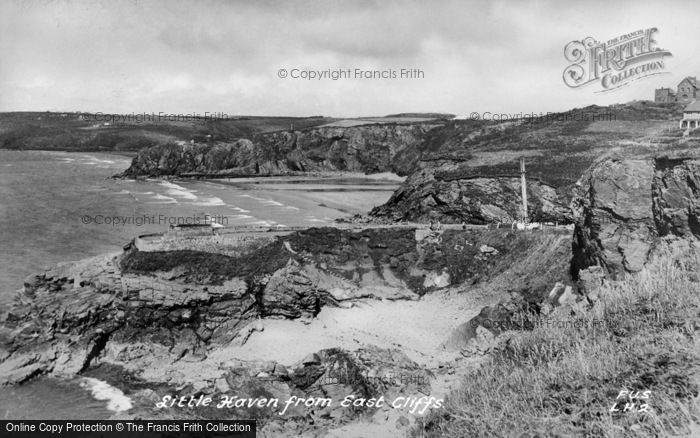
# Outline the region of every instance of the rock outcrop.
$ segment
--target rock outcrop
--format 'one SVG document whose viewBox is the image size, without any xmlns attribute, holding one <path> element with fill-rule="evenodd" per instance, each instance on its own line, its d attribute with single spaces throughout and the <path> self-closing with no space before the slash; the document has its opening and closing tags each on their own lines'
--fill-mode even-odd
<svg viewBox="0 0 700 438">
<path fill-rule="evenodd" d="M 431 215 L 445 223 L 482 223 L 517 220 L 520 216 L 520 158 L 525 160 L 528 191 L 528 213 L 531 221 L 573 224 L 574 216 L 568 207 L 575 194 L 576 181 L 597 161 L 614 153 L 623 158 L 651 158 L 667 150 L 697 156 L 697 142 L 693 138 L 679 142 L 680 132 L 671 132 L 669 121 L 678 114 L 678 107 L 648 102 L 634 102 L 606 107 L 593 106 L 538 118 L 495 123 L 480 121 L 452 121 L 432 131 L 426 137 L 415 169 L 386 204 L 373 210 L 370 215 L 378 220 L 390 219 L 424 221 Z M 606 114 L 605 121 L 596 120 L 595 114 Z"/>
<path fill-rule="evenodd" d="M 97 378 L 118 387 L 134 402 L 128 418 L 193 418 L 259 418 L 269 431 L 321 431 L 360 420 L 383 424 L 389 420 L 404 429 L 430 410 L 425 406 L 440 397 L 439 389 L 431 388 L 434 368 L 418 365 L 416 357 L 386 345 L 358 344 L 355 349 L 322 348 L 295 363 L 246 358 L 231 352 L 247 351 L 275 330 L 271 321 L 297 319 L 310 325 L 325 305 L 360 309 L 370 300 L 416 300 L 428 291 L 467 282 L 473 285 L 493 279 L 504 291 L 535 290 L 545 293 L 553 275 L 566 270 L 566 260 L 560 253 L 568 251 L 568 238 L 558 235 L 515 233 L 510 230 L 445 230 L 441 232 L 404 228 L 363 230 L 352 232 L 325 227 L 289 234 L 237 257 L 188 250 L 168 251 L 141 251 L 129 245 L 123 253 L 64 264 L 28 278 L 0 327 L 0 385 L 22 383 L 38 376 L 73 377 L 77 375 Z M 331 407 L 294 406 L 283 416 L 273 409 L 153 409 L 164 396 L 198 396 L 204 394 L 218 400 L 225 395 L 243 398 L 333 398 Z M 350 394 L 365 399 L 384 397 L 385 407 L 341 407 L 338 403 Z M 421 408 L 389 406 L 396 397 L 422 401 Z"/>
<path fill-rule="evenodd" d="M 645 159 L 608 159 L 596 164 L 582 176 L 571 204 L 571 213 L 576 220 L 572 245 L 571 280 L 576 280 L 578 289 L 576 294 L 574 286 L 558 280 L 549 294 L 538 301 L 525 303 L 520 295 L 493 306 L 484 307 L 480 314 L 456 328 L 445 343 L 446 348 L 474 353 L 487 351 L 496 344 L 496 338 L 504 331 L 531 330 L 533 326 L 527 315 L 567 315 L 598 299 L 599 290 L 606 276 L 615 278 L 627 273 L 640 271 L 653 254 L 656 246 L 663 237 L 700 238 L 700 160 L 690 159 L 649 158 Z"/>
<path fill-rule="evenodd" d="M 608 159 L 596 165 L 582 177 L 579 192 L 572 203 L 572 208 L 577 218 L 573 247 L 572 273 L 576 279 L 580 270 L 596 265 L 604 267 L 613 278 L 625 272 L 637 272 L 643 267 L 660 237 L 670 235 L 682 237 L 700 237 L 700 160 L 657 158 L 640 160 L 630 159 Z"/>
<path fill-rule="evenodd" d="M 109 340 L 133 341 L 147 339 L 185 352 L 200 350 L 208 343 L 222 343 L 232 340 L 246 324 L 258 316 L 255 297 L 243 279 L 234 278 L 219 285 L 197 285 L 175 281 L 166 274 L 145 277 L 121 271 L 120 257 L 98 257 L 60 266 L 35 276 L 35 281 L 20 295 L 0 328 L 0 348 L 17 360 L 27 362 L 22 364 L 3 362 L 0 366 L 1 383 L 18 383 L 38 373 L 52 373 L 56 375 L 72 375 L 88 367 L 93 359 L 100 354 Z M 30 362 L 26 357 L 35 357 Z"/>
<path fill-rule="evenodd" d="M 444 176 L 438 173 L 425 169 L 411 175 L 392 196 L 387 203 L 374 209 L 370 214 L 379 217 L 387 217 L 394 220 L 421 221 L 425 222 L 436 216 L 446 223 L 465 223 L 482 224 L 496 222 L 511 222 L 519 219 L 522 208 L 520 178 L 514 177 L 499 177 L 493 178 L 475 177 Z M 556 189 L 537 180 L 530 180 L 527 185 L 530 217 L 532 221 L 570 222 L 573 218 L 567 206 L 568 200 L 557 193 Z"/>
<path fill-rule="evenodd" d="M 524 312 L 527 306 L 521 301 L 508 300 L 493 306 L 487 306 L 481 309 L 480 313 L 467 322 L 460 325 L 452 332 L 444 344 L 445 348 L 451 350 L 459 350 L 471 353 L 483 353 L 489 351 L 496 343 L 496 337 L 506 331 L 527 329 L 527 321 L 516 316 L 519 312 Z"/>
<path fill-rule="evenodd" d="M 72 375 L 88 368 L 113 345 L 156 345 L 178 357 L 206 355 L 212 348 L 232 343 L 243 344 L 253 332 L 264 330 L 259 321 L 264 318 L 308 320 L 316 316 L 324 306 L 346 307 L 361 299 L 398 300 L 415 300 L 427 292 L 465 282 L 473 284 L 505 275 L 522 258 L 527 266 L 531 250 L 539 252 L 537 263 L 545 260 L 540 252 L 547 250 L 553 254 L 544 271 L 522 274 L 522 285 L 510 284 L 511 290 L 535 296 L 546 292 L 553 272 L 565 270 L 566 262 L 558 253 L 566 249 L 564 236 L 514 234 L 509 230 L 471 231 L 451 230 L 426 234 L 409 228 L 371 229 L 355 232 L 326 228 L 293 233 L 237 257 L 196 251 L 140 251 L 131 247 L 119 255 L 97 257 L 59 266 L 26 279 L 24 288 L 0 326 L 0 383 L 18 383 L 39 374 Z M 123 355 L 134 358 L 140 354 L 129 349 Z"/>
<path fill-rule="evenodd" d="M 341 171 L 369 173 L 390 172 L 405 175 L 411 171 L 421 153 L 420 147 L 427 132 L 436 126 L 427 124 L 405 125 L 372 125 L 344 128 L 334 127 L 316 128 L 304 131 L 285 131 L 260 135 L 225 143 L 187 144 L 173 144 L 159 145 L 141 150 L 133 160 L 131 166 L 122 174 L 126 177 L 149 176 L 253 176 L 284 175 L 309 172 Z"/>
</svg>

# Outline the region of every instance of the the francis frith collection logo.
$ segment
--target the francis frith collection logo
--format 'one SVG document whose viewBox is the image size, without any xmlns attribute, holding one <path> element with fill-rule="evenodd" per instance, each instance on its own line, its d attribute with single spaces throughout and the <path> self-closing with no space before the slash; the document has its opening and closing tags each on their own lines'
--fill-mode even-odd
<svg viewBox="0 0 700 438">
<path fill-rule="evenodd" d="M 612 91 L 639 79 L 666 72 L 664 57 L 672 56 L 669 51 L 658 47 L 657 42 L 654 38 L 658 28 L 650 28 L 622 35 L 602 43 L 589 36 L 579 41 L 573 41 L 565 46 L 564 53 L 566 60 L 571 63 L 563 72 L 564 83 L 571 88 L 577 88 L 599 82 L 601 88 L 598 92 Z"/>
</svg>

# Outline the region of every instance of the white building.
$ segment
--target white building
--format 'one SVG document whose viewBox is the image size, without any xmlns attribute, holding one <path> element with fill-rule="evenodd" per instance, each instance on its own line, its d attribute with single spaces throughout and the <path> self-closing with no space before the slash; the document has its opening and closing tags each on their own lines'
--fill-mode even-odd
<svg viewBox="0 0 700 438">
<path fill-rule="evenodd" d="M 683 114 L 683 118 L 680 122 L 680 129 L 696 129 L 700 127 L 700 100 L 695 100 L 687 106 L 684 110 Z"/>
</svg>

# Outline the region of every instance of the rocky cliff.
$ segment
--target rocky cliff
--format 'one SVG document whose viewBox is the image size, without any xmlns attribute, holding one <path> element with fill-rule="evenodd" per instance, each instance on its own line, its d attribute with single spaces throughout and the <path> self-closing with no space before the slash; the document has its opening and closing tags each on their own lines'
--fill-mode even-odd
<svg viewBox="0 0 700 438">
<path fill-rule="evenodd" d="M 372 215 L 399 221 L 404 220 L 419 222 L 426 222 L 432 218 L 436 217 L 447 223 L 456 223 L 485 224 L 495 222 L 511 222 L 519 219 L 522 208 L 520 177 L 450 177 L 428 170 L 422 170 L 411 175 L 392 196 L 388 202 L 372 211 Z M 560 196 L 555 187 L 537 180 L 530 180 L 527 185 L 528 205 L 531 220 L 566 223 L 572 221 L 572 216 L 568 208 L 566 196 Z"/>
<path fill-rule="evenodd" d="M 505 229 L 486 232 L 449 230 L 438 234 L 425 230 L 405 229 L 368 229 L 359 233 L 327 228 L 294 233 L 235 257 L 210 252 L 188 251 L 138 251 L 132 247 L 121 255 L 97 257 L 74 263 L 68 263 L 27 278 L 23 289 L 0 327 L 0 383 L 21 382 L 37 373 L 74 374 L 88 367 L 104 348 L 107 342 L 157 342 L 181 353 L 206 352 L 207 347 L 245 341 L 259 318 L 308 319 L 315 317 L 324 306 L 344 306 L 359 299 L 414 300 L 427 292 L 467 282 L 475 284 L 488 281 L 511 269 L 515 260 L 525 260 L 530 249 L 549 237 L 512 234 Z M 559 255 L 547 270 L 524 274 L 522 284 L 511 284 L 511 290 L 524 294 L 540 295 L 564 267 L 566 261 Z"/>
<path fill-rule="evenodd" d="M 698 140 L 680 138 L 682 134 L 669 119 L 678 116 L 678 107 L 648 102 L 635 102 L 607 107 L 594 106 L 530 119 L 515 118 L 500 122 L 472 121 L 451 121 L 433 131 L 424 141 L 422 154 L 416 164 L 417 171 L 411 174 L 386 204 L 373 210 L 369 215 L 379 219 L 426 221 L 432 217 L 448 223 L 483 223 L 517 220 L 521 214 L 520 176 L 519 159 L 525 159 L 528 188 L 529 217 L 531 221 L 557 221 L 561 223 L 573 223 L 574 217 L 568 206 L 575 195 L 578 180 L 587 169 L 603 158 L 615 156 L 626 158 L 654 157 L 664 150 L 677 152 L 683 150 L 690 156 L 697 155 Z"/>
<path fill-rule="evenodd" d="M 410 125 L 384 124 L 348 127 L 322 127 L 301 131 L 284 131 L 253 136 L 249 139 L 240 139 L 235 141 L 200 144 L 173 144 L 161 145 L 141 150 L 123 175 L 128 177 L 145 176 L 228 176 L 283 175 L 308 172 L 340 171 L 370 173 L 391 172 L 404 175 L 410 172 L 421 154 L 421 145 L 428 132 L 437 125 L 431 124 L 416 124 Z"/>
<path fill-rule="evenodd" d="M 517 233 L 507 230 L 446 230 L 442 232 L 405 228 L 346 231 L 330 228 L 293 233 L 237 256 L 191 251 L 140 251 L 130 246 L 123 253 L 64 264 L 27 278 L 24 287 L 0 325 L 0 384 L 16 384 L 41 375 L 61 377 L 91 376 L 106 380 L 123 390 L 138 407 L 128 415 L 159 419 L 164 412 L 152 409 L 164 394 L 194 394 L 279 397 L 334 397 L 337 405 L 322 410 L 300 406 L 282 417 L 270 410 L 168 410 L 166 416 L 214 418 L 257 418 L 265 421 L 267 430 L 314 430 L 342 425 L 362 417 L 375 416 L 378 423 L 407 427 L 409 414 L 397 409 L 341 408 L 337 403 L 349 394 L 363 397 L 437 396 L 434 371 L 447 375 L 450 368 L 433 358 L 448 332 L 449 320 L 442 323 L 429 336 L 421 335 L 418 355 L 400 333 L 419 333 L 449 316 L 461 320 L 463 311 L 431 292 L 457 287 L 451 298 L 455 302 L 471 299 L 465 288 L 498 288 L 498 294 L 542 295 L 567 270 L 568 235 Z M 274 322 L 300 321 L 300 325 L 315 324 L 312 331 L 295 326 L 295 342 L 329 345 L 314 339 L 329 331 L 337 333 L 344 317 L 352 326 L 327 342 L 336 348 L 318 348 L 314 353 L 294 361 L 276 357 L 276 351 L 247 345 L 262 336 L 274 343 L 291 328 L 288 324 L 274 333 Z M 399 334 L 394 342 L 381 341 L 388 333 L 368 332 L 363 309 L 374 304 L 384 309 L 379 318 L 386 328 Z M 268 355 L 276 359 L 240 359 L 246 350 L 248 356 Z M 317 322 L 322 310 L 328 315 L 325 322 Z M 294 344 L 290 349 L 297 352 L 308 347 Z M 350 313 L 328 313 L 329 309 Z M 403 325 L 393 318 L 407 319 Z"/>
<path fill-rule="evenodd" d="M 700 238 L 700 160 L 690 158 L 672 158 L 660 157 L 649 159 L 611 159 L 603 161 L 592 168 L 582 177 L 580 188 L 572 203 L 572 209 L 577 219 L 574 237 L 572 271 L 575 277 L 580 270 L 592 265 L 602 266 L 615 277 L 625 272 L 637 272 L 643 267 L 659 239 L 665 236 L 677 236 L 685 238 Z"/>
<path fill-rule="evenodd" d="M 626 274 L 640 272 L 653 258 L 668 257 L 668 248 L 692 247 L 700 236 L 700 159 L 657 157 L 642 159 L 618 158 L 601 160 L 586 171 L 577 184 L 570 207 L 570 214 L 575 222 L 571 252 L 565 256 L 571 260 L 570 282 L 557 282 L 548 295 L 525 303 L 523 294 L 512 295 L 497 305 L 484 307 L 480 314 L 456 328 L 446 343 L 446 347 L 475 350 L 494 347 L 496 337 L 508 330 L 533 330 L 531 317 L 566 318 L 584 315 L 590 305 L 600 300 L 600 288 L 606 280 L 623 280 Z M 672 262 L 688 264 L 693 271 L 696 267 L 693 259 Z"/>
</svg>

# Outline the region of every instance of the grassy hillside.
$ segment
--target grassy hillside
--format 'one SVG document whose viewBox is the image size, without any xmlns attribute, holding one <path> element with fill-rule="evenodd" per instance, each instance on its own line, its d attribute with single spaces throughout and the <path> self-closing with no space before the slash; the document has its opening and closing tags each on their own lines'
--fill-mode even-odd
<svg viewBox="0 0 700 438">
<path fill-rule="evenodd" d="M 214 116 L 205 120 L 203 113 L 198 120 L 172 120 L 165 115 L 159 119 L 157 113 L 148 120 L 136 121 L 133 116 L 143 118 L 143 114 L 126 115 L 98 114 L 71 112 L 64 113 L 46 112 L 10 112 L 0 114 L 0 148 L 14 149 L 72 150 L 79 151 L 136 151 L 142 148 L 179 141 L 212 142 L 228 142 L 241 138 L 252 139 L 255 135 L 289 130 L 302 131 L 319 126 L 344 127 L 383 124 L 414 124 L 447 119 L 452 116 L 440 114 L 411 114 L 382 117 L 339 119 L 320 116 L 302 117 Z"/>
<path fill-rule="evenodd" d="M 0 113 L 0 148 L 13 149 L 27 149 L 93 151 L 136 151 L 142 148 L 171 142 L 196 140 L 196 142 L 219 141 L 229 141 L 239 138 L 249 138 L 256 134 L 293 129 L 301 130 L 329 123 L 336 119 L 321 117 L 296 118 L 292 117 L 250 117 L 244 116 L 210 120 L 201 119 L 192 121 L 148 120 L 140 122 L 133 120 L 112 121 L 109 114 L 30 112 L 15 112 L 11 113 Z"/>
<path fill-rule="evenodd" d="M 532 318 L 523 316 L 535 328 L 529 331 L 509 332 L 487 363 L 466 377 L 461 387 L 449 396 L 445 410 L 426 419 L 423 430 L 415 430 L 415 436 L 529 436 L 631 437 L 680 435 L 697 437 L 700 432 L 700 296 L 697 292 L 700 257 L 697 251 L 666 249 L 644 270 L 620 282 L 605 285 L 600 293 L 601 299 L 592 309 L 575 316 L 566 315 Z M 627 395 L 620 395 L 622 390 L 649 392 L 647 398 L 632 399 Z M 625 403 L 635 401 L 638 412 L 623 412 Z M 647 412 L 640 412 L 644 403 L 648 404 Z M 571 321 L 581 321 L 575 328 Z M 620 410 L 611 412 L 613 405 Z"/>
<path fill-rule="evenodd" d="M 591 106 L 531 119 L 526 118 L 520 122 L 455 120 L 450 122 L 426 142 L 425 148 L 433 153 L 423 155 L 424 166 L 435 170 L 435 178 L 442 180 L 449 180 L 478 177 L 519 176 L 519 158 L 525 156 L 529 178 L 535 178 L 555 187 L 562 187 L 572 184 L 589 165 L 602 156 L 616 153 L 640 155 L 654 153 L 660 149 L 669 150 L 694 149 L 694 145 L 681 145 L 682 132 L 678 127 L 678 121 L 682 116 L 682 108 L 674 104 L 657 104 L 653 102 L 642 101 L 605 107 Z"/>
</svg>

